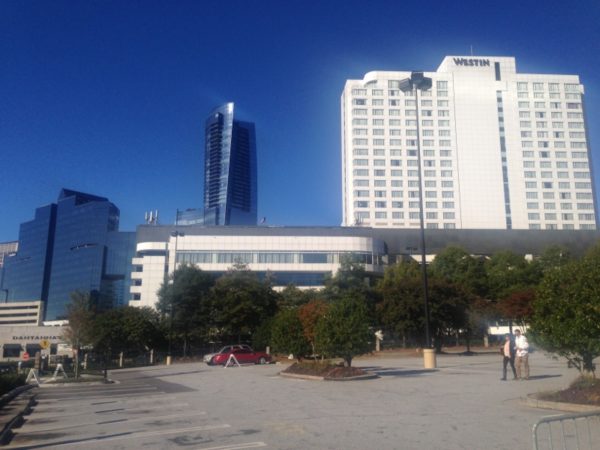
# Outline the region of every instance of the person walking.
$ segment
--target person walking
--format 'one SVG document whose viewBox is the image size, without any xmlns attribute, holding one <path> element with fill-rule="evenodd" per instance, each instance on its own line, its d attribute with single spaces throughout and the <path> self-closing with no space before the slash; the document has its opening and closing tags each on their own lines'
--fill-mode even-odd
<svg viewBox="0 0 600 450">
<path fill-rule="evenodd" d="M 520 330 L 516 328 L 515 333 L 516 361 L 516 368 L 517 378 L 524 380 L 528 380 L 529 378 L 530 369 L 528 360 L 529 346 L 527 339 L 524 335 L 522 335 Z"/>
<path fill-rule="evenodd" d="M 517 373 L 515 367 L 515 350 L 516 350 L 514 341 L 511 338 L 511 334 L 505 334 L 505 342 L 501 348 L 501 352 L 503 356 L 503 377 L 500 379 L 505 382 L 507 378 L 507 365 L 510 364 L 513 374 L 514 380 L 518 379 L 517 378 Z"/>
</svg>

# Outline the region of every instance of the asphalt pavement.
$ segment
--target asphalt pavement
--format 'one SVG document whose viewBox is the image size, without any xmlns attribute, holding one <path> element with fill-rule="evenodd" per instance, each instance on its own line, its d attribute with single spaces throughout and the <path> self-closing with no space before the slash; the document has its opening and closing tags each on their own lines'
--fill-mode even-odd
<svg viewBox="0 0 600 450">
<path fill-rule="evenodd" d="M 550 359 L 539 351 L 530 356 L 531 376 L 529 381 L 501 381 L 502 363 L 500 354 L 483 354 L 472 356 L 446 355 L 438 356 L 438 369 L 422 370 L 422 357 L 388 356 L 355 359 L 354 365 L 367 368 L 379 375 L 379 379 L 345 382 L 298 380 L 279 377 L 278 373 L 285 365 L 248 366 L 223 368 L 194 363 L 115 371 L 109 375 L 118 382 L 110 385 L 75 385 L 38 387 L 38 403 L 7 448 L 150 449 L 177 449 L 230 450 L 257 448 L 298 449 L 532 449 L 531 428 L 540 418 L 560 412 L 532 408 L 519 402 L 526 394 L 566 387 L 578 374 L 564 362 Z"/>
</svg>

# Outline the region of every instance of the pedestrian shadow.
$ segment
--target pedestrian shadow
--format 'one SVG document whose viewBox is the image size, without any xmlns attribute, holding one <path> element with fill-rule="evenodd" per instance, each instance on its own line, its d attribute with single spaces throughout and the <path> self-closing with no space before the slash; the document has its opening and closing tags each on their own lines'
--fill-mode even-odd
<svg viewBox="0 0 600 450">
<path fill-rule="evenodd" d="M 381 377 L 391 376 L 398 377 L 414 377 L 428 374 L 438 371 L 435 369 L 411 369 L 389 368 L 382 367 L 376 366 L 371 367 L 359 367 L 364 370 L 375 374 Z"/>
<path fill-rule="evenodd" d="M 562 377 L 562 375 L 560 374 L 556 374 L 554 375 L 537 375 L 531 376 L 530 375 L 529 380 L 538 380 L 542 379 L 551 378 Z"/>
</svg>

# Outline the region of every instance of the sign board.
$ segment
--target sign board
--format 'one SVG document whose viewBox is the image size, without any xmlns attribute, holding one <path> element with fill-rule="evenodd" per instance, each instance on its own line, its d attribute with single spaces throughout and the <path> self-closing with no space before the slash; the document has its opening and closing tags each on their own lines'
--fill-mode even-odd
<svg viewBox="0 0 600 450">
<path fill-rule="evenodd" d="M 25 361 L 29 360 L 30 356 L 29 353 L 25 352 L 24 354 L 23 352 L 22 359 Z"/>
<path fill-rule="evenodd" d="M 49 340 L 45 339 L 44 339 L 40 341 L 40 347 L 45 350 L 49 348 L 51 344 Z"/>
</svg>

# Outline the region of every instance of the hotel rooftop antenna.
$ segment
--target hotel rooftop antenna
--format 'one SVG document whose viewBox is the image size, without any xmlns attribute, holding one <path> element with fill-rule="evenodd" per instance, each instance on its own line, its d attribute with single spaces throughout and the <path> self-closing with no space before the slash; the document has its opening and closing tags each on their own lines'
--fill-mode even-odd
<svg viewBox="0 0 600 450">
<path fill-rule="evenodd" d="M 145 214 L 144 219 L 146 224 L 151 225 L 158 225 L 159 214 L 157 209 L 156 211 L 145 212 Z"/>
</svg>

